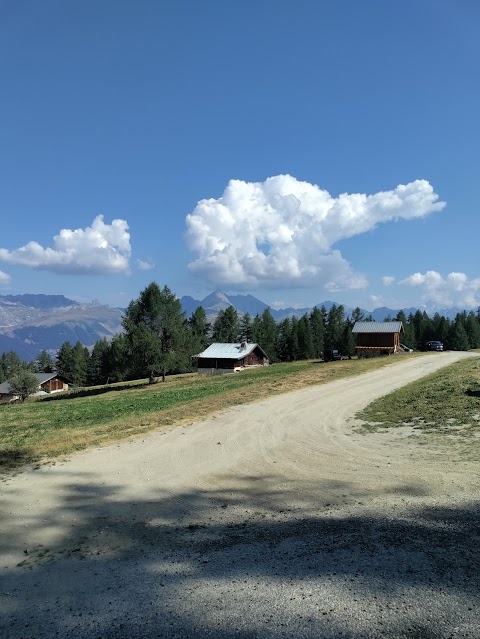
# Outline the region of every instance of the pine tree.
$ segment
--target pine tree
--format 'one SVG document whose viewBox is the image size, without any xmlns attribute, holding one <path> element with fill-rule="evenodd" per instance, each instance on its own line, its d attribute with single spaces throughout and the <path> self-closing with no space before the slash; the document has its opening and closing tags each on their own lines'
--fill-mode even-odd
<svg viewBox="0 0 480 639">
<path fill-rule="evenodd" d="M 240 324 L 237 311 L 234 306 L 231 305 L 224 310 L 221 309 L 215 320 L 213 327 L 212 337 L 213 341 L 223 343 L 234 343 L 238 341 L 240 334 Z"/>
<path fill-rule="evenodd" d="M 290 327 L 290 333 L 288 341 L 288 361 L 295 361 L 299 359 L 299 350 L 298 327 L 298 320 L 294 315 L 291 320 Z"/>
<path fill-rule="evenodd" d="M 261 345 L 263 340 L 263 326 L 262 321 L 258 313 L 257 313 L 252 322 L 251 330 L 252 334 L 252 341 Z"/>
<path fill-rule="evenodd" d="M 314 348 L 311 327 L 307 314 L 305 314 L 298 320 L 298 358 L 303 360 L 308 359 L 312 359 L 314 356 Z"/>
<path fill-rule="evenodd" d="M 70 378 L 73 382 L 75 386 L 85 386 L 87 379 L 87 373 L 89 357 L 88 349 L 82 345 L 78 340 L 72 350 L 72 369 Z"/>
<path fill-rule="evenodd" d="M 37 372 L 47 373 L 51 373 L 54 371 L 55 365 L 52 359 L 46 350 L 43 350 L 38 356 L 36 362 L 36 368 Z"/>
<path fill-rule="evenodd" d="M 324 328 L 323 317 L 321 311 L 316 307 L 314 307 L 311 312 L 309 318 L 310 323 L 311 327 L 313 346 L 313 357 L 317 358 L 322 357 L 324 349 Z"/>
<path fill-rule="evenodd" d="M 412 322 L 406 318 L 404 311 L 399 311 L 396 318 L 397 320 L 402 322 L 404 330 L 404 334 L 400 337 L 403 344 L 412 349 L 415 349 L 417 345 L 415 337 L 415 330 Z"/>
<path fill-rule="evenodd" d="M 352 327 L 350 323 L 346 323 L 344 327 L 344 332 L 342 340 L 341 349 L 341 353 L 349 357 L 349 360 L 356 352 L 356 343 L 355 338 L 352 332 Z"/>
<path fill-rule="evenodd" d="M 361 307 L 356 307 L 352 313 L 351 319 L 352 327 L 356 322 L 365 321 L 365 317 L 364 312 L 359 308 Z"/>
<path fill-rule="evenodd" d="M 277 328 L 277 333 L 276 350 L 277 356 L 279 360 L 284 362 L 289 360 L 289 341 L 291 330 L 290 320 L 286 318 L 280 322 Z"/>
<path fill-rule="evenodd" d="M 344 325 L 344 308 L 341 304 L 337 307 L 334 303 L 328 313 L 325 335 L 325 343 L 328 348 L 339 348 L 342 341 Z"/>
<path fill-rule="evenodd" d="M 106 379 L 105 383 L 123 381 L 133 374 L 133 370 L 129 354 L 129 344 L 126 335 L 120 334 L 114 337 L 109 345 L 109 348 L 105 358 L 105 368 L 101 374 Z"/>
<path fill-rule="evenodd" d="M 139 376 L 147 375 L 151 383 L 155 382 L 157 374 L 161 374 L 164 382 L 167 372 L 182 370 L 186 366 L 191 354 L 185 353 L 187 341 L 185 318 L 181 308 L 181 303 L 166 285 L 161 291 L 157 283 L 153 282 L 142 291 L 138 299 L 130 302 L 123 320 L 126 335 L 129 348 L 129 355 L 133 373 Z"/>
<path fill-rule="evenodd" d="M 466 332 L 461 319 L 458 319 L 453 326 L 453 330 L 451 342 L 451 349 L 457 351 L 465 351 L 469 350 L 470 346 L 468 336 Z"/>
<path fill-rule="evenodd" d="M 87 373 L 87 383 L 91 386 L 103 384 L 107 383 L 108 377 L 108 359 L 110 348 L 110 346 L 105 337 L 102 339 L 97 341 L 94 346 L 88 362 Z"/>
<path fill-rule="evenodd" d="M 469 340 L 470 348 L 475 349 L 480 348 L 480 323 L 477 318 L 474 312 L 472 310 L 467 316 L 465 324 L 465 329 Z"/>
<path fill-rule="evenodd" d="M 247 312 L 243 314 L 243 315 L 240 321 L 240 327 L 241 337 L 242 341 L 251 342 L 253 341 L 252 326 L 252 322 L 250 314 Z"/>
<path fill-rule="evenodd" d="M 15 375 L 20 371 L 22 367 L 22 363 L 20 359 L 17 354 L 13 351 L 8 351 L 10 352 L 3 353 L 0 359 L 0 367 L 3 372 L 4 379 L 9 379 Z"/>
<path fill-rule="evenodd" d="M 268 307 L 263 312 L 261 318 L 261 338 L 258 342 L 263 349 L 267 354 L 271 363 L 277 361 L 276 345 L 277 337 L 277 325 Z"/>
<path fill-rule="evenodd" d="M 207 319 L 205 311 L 203 307 L 199 306 L 194 312 L 188 320 L 188 324 L 192 337 L 192 353 L 196 354 L 204 350 L 208 344 L 209 340 L 210 325 Z"/>
<path fill-rule="evenodd" d="M 68 380 L 73 382 L 73 351 L 71 343 L 69 341 L 65 341 L 61 346 L 57 354 L 56 363 L 56 369 L 59 375 L 63 376 Z"/>
</svg>

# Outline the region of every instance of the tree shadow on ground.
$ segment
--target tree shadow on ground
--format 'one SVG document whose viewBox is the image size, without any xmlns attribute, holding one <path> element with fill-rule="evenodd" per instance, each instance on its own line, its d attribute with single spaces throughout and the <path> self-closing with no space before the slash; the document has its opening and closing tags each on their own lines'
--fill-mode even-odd
<svg viewBox="0 0 480 639">
<path fill-rule="evenodd" d="M 393 508 L 383 511 L 373 507 L 378 494 L 360 493 L 357 486 L 343 482 L 293 483 L 273 491 L 268 477 L 244 476 L 220 489 L 194 489 L 175 495 L 162 488 L 153 489 L 146 498 L 122 498 L 122 487 L 95 483 L 94 476 L 67 485 L 59 508 L 45 516 L 30 514 L 29 527 L 35 529 L 40 540 L 45 530 L 58 530 L 54 544 L 19 547 L 19 529 L 12 527 L 2 542 L 5 553 L 21 552 L 17 566 L 2 571 L 0 626 L 11 639 L 35 637 L 106 638 L 191 637 L 225 639 L 308 637 L 364 639 L 432 639 L 480 636 L 477 614 L 480 588 L 479 535 L 480 524 L 479 501 L 450 508 L 425 504 L 429 492 L 420 484 L 385 487 L 384 495 L 392 494 Z M 420 500 L 415 507 L 401 508 L 402 500 L 415 494 Z"/>
<path fill-rule="evenodd" d="M 38 459 L 34 454 L 30 448 L 21 449 L 15 448 L 0 448 L 0 477 L 8 478 L 14 472 L 28 464 L 32 463 Z"/>
<path fill-rule="evenodd" d="M 149 382 L 132 385 L 132 383 L 126 383 L 121 385 L 109 386 L 108 385 L 99 387 L 87 388 L 83 388 L 62 393 L 55 393 L 50 395 L 37 398 L 35 401 L 39 402 L 60 401 L 64 401 L 71 400 L 82 397 L 87 397 L 99 395 L 117 391 L 119 392 L 124 391 L 137 391 L 149 387 Z"/>
</svg>

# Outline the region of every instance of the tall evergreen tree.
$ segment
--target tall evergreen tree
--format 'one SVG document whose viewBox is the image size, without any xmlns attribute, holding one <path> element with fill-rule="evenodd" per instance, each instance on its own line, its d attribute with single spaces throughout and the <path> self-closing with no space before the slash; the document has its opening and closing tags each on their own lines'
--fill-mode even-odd
<svg viewBox="0 0 480 639">
<path fill-rule="evenodd" d="M 109 375 L 108 370 L 108 361 L 110 346 L 105 337 L 95 343 L 88 361 L 87 374 L 87 383 L 91 386 L 103 384 L 107 383 Z"/>
<path fill-rule="evenodd" d="M 234 306 L 232 305 L 223 310 L 221 309 L 214 322 L 212 336 L 213 342 L 228 343 L 233 343 L 237 342 L 240 336 L 240 324 L 238 314 Z"/>
<path fill-rule="evenodd" d="M 426 313 L 419 310 L 417 310 L 413 316 L 412 320 L 413 328 L 414 326 L 416 344 L 421 348 L 425 342 L 428 341 L 428 337 L 430 325 L 430 319 Z"/>
<path fill-rule="evenodd" d="M 474 312 L 472 310 L 467 316 L 465 323 L 465 329 L 469 340 L 470 348 L 475 349 L 480 348 L 480 323 L 477 318 Z"/>
<path fill-rule="evenodd" d="M 261 345 L 263 337 L 263 332 L 262 334 L 263 327 L 261 318 L 258 312 L 253 319 L 251 327 L 252 338 L 253 342 L 257 343 Z"/>
<path fill-rule="evenodd" d="M 267 354 L 271 363 L 277 361 L 276 345 L 277 337 L 277 325 L 268 307 L 263 312 L 261 318 L 261 331 L 260 339 L 258 342 Z"/>
<path fill-rule="evenodd" d="M 408 320 L 403 310 L 400 310 L 396 317 L 397 320 L 402 322 L 404 330 L 404 334 L 401 337 L 401 342 L 411 349 L 415 349 L 417 345 L 415 337 L 415 331 L 414 326 L 412 322 Z"/>
<path fill-rule="evenodd" d="M 309 318 L 311 329 L 312 334 L 313 350 L 313 357 L 318 358 L 322 356 L 324 349 L 324 330 L 323 316 L 320 310 L 316 307 L 314 307 L 311 312 Z"/>
<path fill-rule="evenodd" d="M 353 326 L 356 322 L 365 321 L 365 316 L 364 312 L 359 308 L 361 307 L 356 307 L 353 311 L 352 313 L 351 320 Z"/>
<path fill-rule="evenodd" d="M 280 361 L 290 361 L 289 344 L 291 329 L 290 321 L 288 317 L 280 322 L 277 328 L 277 335 L 276 350 L 277 356 Z"/>
<path fill-rule="evenodd" d="M 250 314 L 247 312 L 243 314 L 243 315 L 240 321 L 240 325 L 241 339 L 247 342 L 253 342 L 252 321 Z"/>
<path fill-rule="evenodd" d="M 352 327 L 350 323 L 346 321 L 344 327 L 341 345 L 340 349 L 342 354 L 348 356 L 349 360 L 356 352 L 356 343 L 354 335 L 352 331 Z"/>
<path fill-rule="evenodd" d="M 167 372 L 180 370 L 187 366 L 187 361 L 192 353 L 186 354 L 185 347 L 187 339 L 186 332 L 186 324 L 180 301 L 166 285 L 161 291 L 157 283 L 153 282 L 140 293 L 139 299 L 131 301 L 124 316 L 123 323 L 129 348 L 129 356 L 134 374 L 140 376 L 147 375 L 151 383 L 155 382 L 157 375 L 161 374 L 164 382 Z"/>
<path fill-rule="evenodd" d="M 56 369 L 59 374 L 65 377 L 70 381 L 73 382 L 73 349 L 71 344 L 69 341 L 65 341 L 61 346 L 57 354 L 56 363 Z"/>
<path fill-rule="evenodd" d="M 294 316 L 293 316 L 290 323 L 290 333 L 288 341 L 288 361 L 295 361 L 299 359 L 299 347 L 298 324 L 298 319 Z"/>
<path fill-rule="evenodd" d="M 2 369 L 4 378 L 8 380 L 18 373 L 22 368 L 22 362 L 18 356 L 14 351 L 9 351 L 1 355 L 0 362 L 0 368 Z"/>
<path fill-rule="evenodd" d="M 203 307 L 199 305 L 188 320 L 188 325 L 190 329 L 192 337 L 193 354 L 197 354 L 205 349 L 209 342 L 210 325 Z"/>
<path fill-rule="evenodd" d="M 36 360 L 35 367 L 37 372 L 47 373 L 51 373 L 55 370 L 55 365 L 51 357 L 46 350 L 43 350 L 38 356 Z"/>
<path fill-rule="evenodd" d="M 328 313 L 325 335 L 325 343 L 327 348 L 339 348 L 342 341 L 344 325 L 344 308 L 342 305 L 336 306 L 334 303 Z"/>
<path fill-rule="evenodd" d="M 453 325 L 453 329 L 451 337 L 451 344 L 450 349 L 457 351 L 465 351 L 469 350 L 470 346 L 468 336 L 461 319 L 457 318 L 457 319 Z"/>
<path fill-rule="evenodd" d="M 298 359 L 312 359 L 314 356 L 314 350 L 313 339 L 310 322 L 307 315 L 305 313 L 298 321 Z"/>
<path fill-rule="evenodd" d="M 78 340 L 72 350 L 72 369 L 70 379 L 77 386 L 85 386 L 87 379 L 87 373 L 89 357 L 88 349 L 82 345 Z"/>
<path fill-rule="evenodd" d="M 119 334 L 114 337 L 110 343 L 105 359 L 105 368 L 102 375 L 105 379 L 105 383 L 122 381 L 133 375 L 133 369 L 131 363 L 129 354 L 130 346 L 127 337 L 123 334 Z"/>
</svg>

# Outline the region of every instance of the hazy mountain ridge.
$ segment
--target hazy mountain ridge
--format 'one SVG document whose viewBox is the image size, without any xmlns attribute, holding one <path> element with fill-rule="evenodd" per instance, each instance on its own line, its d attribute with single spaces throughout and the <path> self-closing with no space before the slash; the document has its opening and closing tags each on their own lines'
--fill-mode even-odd
<svg viewBox="0 0 480 639">
<path fill-rule="evenodd" d="M 92 346 L 95 342 L 104 337 L 110 338 L 122 330 L 122 319 L 123 311 L 105 305 L 91 304 L 82 305 L 61 295 L 32 295 L 0 296 L 0 353 L 13 350 L 24 360 L 33 360 L 43 350 L 54 352 L 59 349 L 63 342 L 69 341 L 73 344 L 79 341 L 86 346 Z"/>
<path fill-rule="evenodd" d="M 66 340 L 73 344 L 79 341 L 88 347 L 104 337 L 108 339 L 122 331 L 122 320 L 124 309 L 114 308 L 96 303 L 82 304 L 61 295 L 28 294 L 0 296 L 0 353 L 14 350 L 24 361 L 35 359 L 42 350 L 47 350 L 54 354 Z M 218 289 L 199 301 L 190 296 L 185 296 L 180 299 L 184 312 L 188 318 L 200 305 L 204 308 L 209 321 L 213 322 L 220 311 L 233 305 L 241 316 L 248 312 L 252 318 L 257 314 L 261 315 L 267 307 L 276 321 L 295 316 L 300 317 L 306 313 L 310 313 L 313 307 L 274 309 L 264 302 L 249 294 L 228 295 Z M 371 311 L 363 310 L 366 317 L 371 316 L 376 321 L 382 321 L 388 316 L 394 318 L 400 310 L 382 307 Z M 463 309 L 432 309 L 424 308 L 431 315 L 436 312 L 452 319 Z M 315 305 L 319 308 L 325 307 L 328 312 L 336 302 L 328 300 Z M 416 307 L 404 309 L 406 316 L 417 311 Z M 348 306 L 344 306 L 346 316 L 351 315 L 354 309 Z"/>
</svg>

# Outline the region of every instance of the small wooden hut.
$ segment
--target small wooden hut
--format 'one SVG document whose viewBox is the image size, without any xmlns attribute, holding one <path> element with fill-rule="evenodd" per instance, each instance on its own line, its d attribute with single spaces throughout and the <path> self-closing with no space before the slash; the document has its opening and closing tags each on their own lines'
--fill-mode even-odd
<svg viewBox="0 0 480 639">
<path fill-rule="evenodd" d="M 369 357 L 377 355 L 392 354 L 402 350 L 400 346 L 400 335 L 404 332 L 403 323 L 400 321 L 376 322 L 356 322 L 352 330 L 353 333 L 356 337 L 356 352 L 359 357 Z"/>
<path fill-rule="evenodd" d="M 198 360 L 198 372 L 202 374 L 218 374 L 233 373 L 248 368 L 256 366 L 264 366 L 269 364 L 269 360 L 267 355 L 263 349 L 256 343 L 251 343 L 244 342 L 240 343 L 214 343 L 201 353 L 195 356 Z"/>
</svg>

